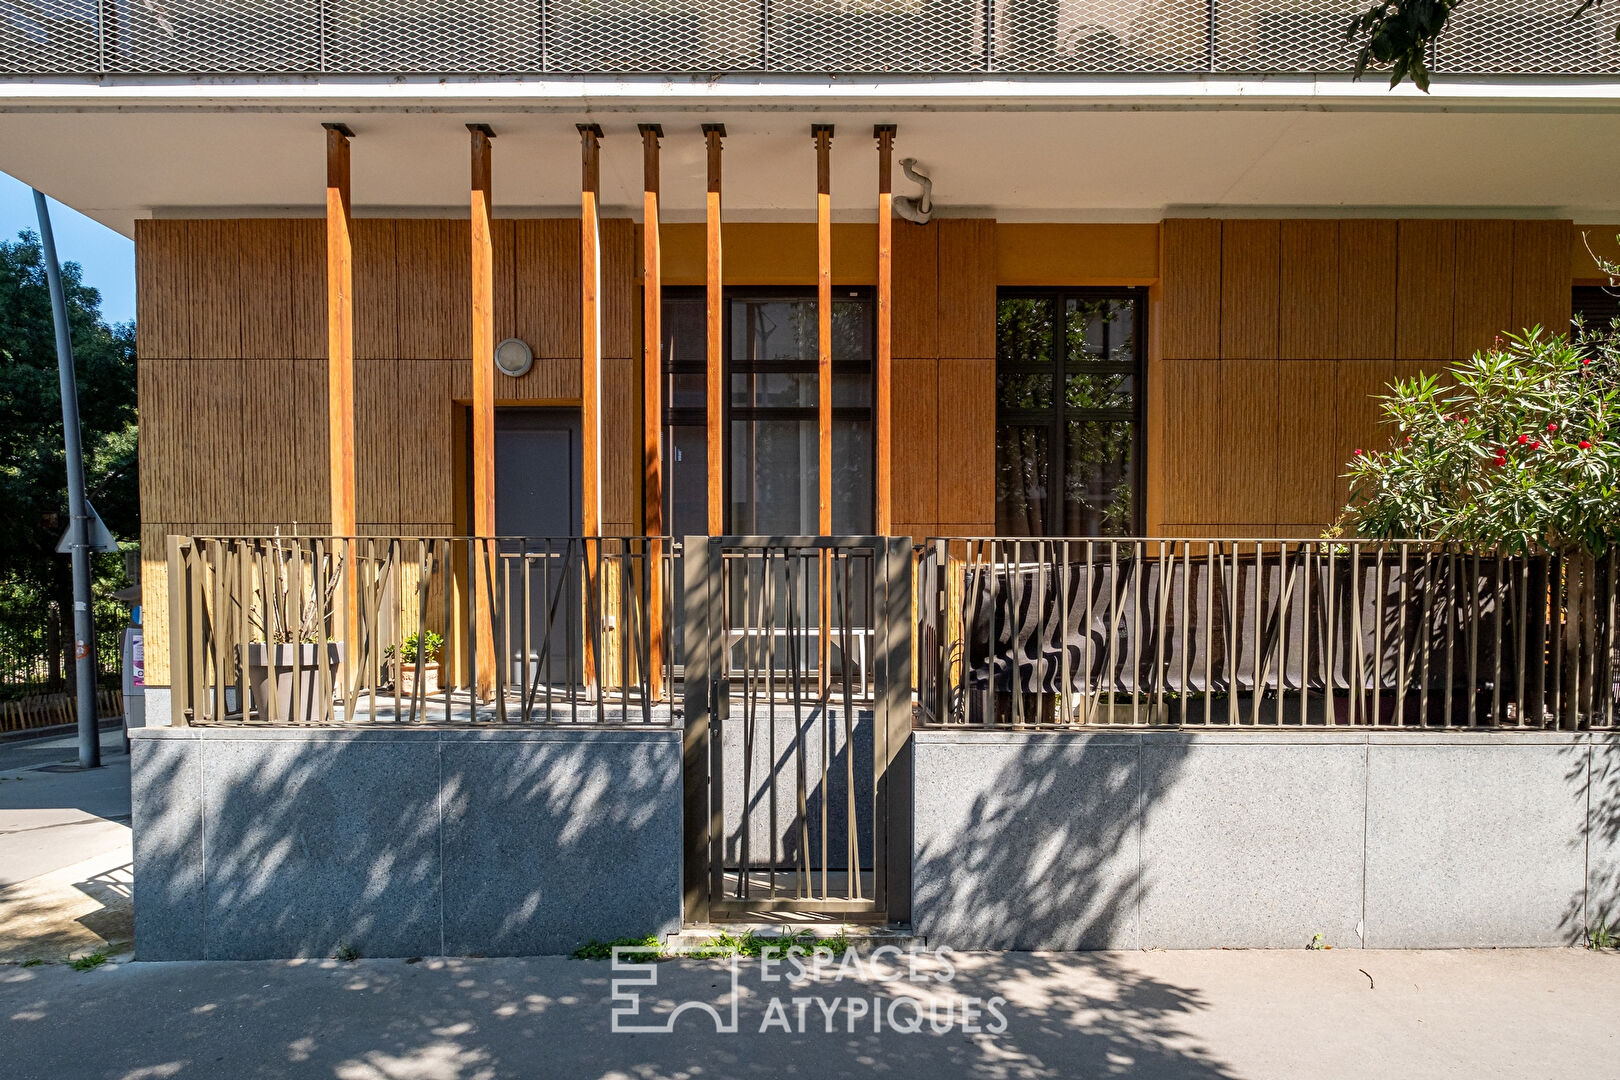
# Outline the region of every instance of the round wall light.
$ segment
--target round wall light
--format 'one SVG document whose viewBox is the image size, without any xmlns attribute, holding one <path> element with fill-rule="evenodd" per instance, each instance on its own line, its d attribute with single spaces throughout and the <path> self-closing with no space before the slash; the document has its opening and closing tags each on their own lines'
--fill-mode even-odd
<svg viewBox="0 0 1620 1080">
<path fill-rule="evenodd" d="M 494 358 L 497 369 L 507 375 L 515 377 L 520 376 L 527 372 L 532 365 L 534 357 L 531 349 L 522 339 L 509 338 L 499 343 L 495 349 Z"/>
</svg>

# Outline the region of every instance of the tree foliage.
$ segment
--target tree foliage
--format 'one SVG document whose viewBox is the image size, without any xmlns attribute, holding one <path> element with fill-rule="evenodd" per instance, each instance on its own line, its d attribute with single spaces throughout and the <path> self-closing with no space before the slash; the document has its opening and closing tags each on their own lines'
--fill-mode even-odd
<svg viewBox="0 0 1620 1080">
<path fill-rule="evenodd" d="M 0 508 L 0 651 L 26 657 L 38 654 L 72 589 L 68 559 L 54 550 L 67 522 L 66 479 L 58 369 L 50 298 L 38 236 L 26 230 L 14 241 L 0 241 Z M 99 311 L 99 291 L 83 283 L 79 265 L 68 261 L 61 267 L 75 357 L 88 497 L 113 533 L 125 541 L 139 537 L 139 515 L 136 461 L 136 360 L 134 324 L 107 325 Z M 98 598 L 122 583 L 121 559 L 104 555 L 96 560 Z M 97 622 L 103 647 L 118 625 L 113 608 L 103 605 Z"/>
<path fill-rule="evenodd" d="M 1354 73 L 1358 80 L 1369 68 L 1388 69 L 1392 89 L 1409 76 L 1418 88 L 1427 92 L 1430 82 L 1427 61 L 1429 50 L 1444 29 L 1459 0 L 1379 0 L 1365 12 L 1352 20 L 1347 32 L 1348 40 L 1360 43 Z M 1579 18 L 1602 5 L 1603 0 L 1579 0 L 1569 18 Z M 1620 41 L 1620 22 L 1615 28 L 1616 39 Z"/>
<path fill-rule="evenodd" d="M 1573 340 L 1535 329 L 1498 339 L 1497 345 L 1451 367 L 1447 379 L 1433 373 L 1397 382 L 1381 401 L 1392 438 L 1387 450 L 1357 449 L 1348 467 L 1353 496 L 1343 521 L 1357 533 L 1370 538 L 1433 538 L 1458 541 L 1480 550 L 1514 553 L 1550 552 L 1600 554 L 1620 537 L 1620 338 L 1615 327 L 1594 334 L 1579 329 Z"/>
</svg>

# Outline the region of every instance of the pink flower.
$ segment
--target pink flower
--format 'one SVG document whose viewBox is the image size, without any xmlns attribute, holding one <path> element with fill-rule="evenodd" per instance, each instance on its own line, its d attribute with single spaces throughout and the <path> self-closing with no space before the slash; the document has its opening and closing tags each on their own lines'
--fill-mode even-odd
<svg viewBox="0 0 1620 1080">
<path fill-rule="evenodd" d="M 1590 449 L 1592 444 L 1587 440 L 1579 440 L 1578 447 L 1583 450 Z"/>
<path fill-rule="evenodd" d="M 1556 432 L 1558 426 L 1555 421 L 1547 425 L 1547 431 L 1551 433 L 1552 432 Z"/>
<path fill-rule="evenodd" d="M 1526 444 L 1530 441 L 1528 435 L 1520 435 L 1517 440 L 1520 445 Z"/>
<path fill-rule="evenodd" d="M 1532 450 L 1538 449 L 1541 444 L 1539 441 L 1540 440 L 1529 442 L 1529 448 Z"/>
<path fill-rule="evenodd" d="M 1363 455 L 1363 449 L 1358 448 L 1353 451 L 1353 455 L 1358 457 Z"/>
</svg>

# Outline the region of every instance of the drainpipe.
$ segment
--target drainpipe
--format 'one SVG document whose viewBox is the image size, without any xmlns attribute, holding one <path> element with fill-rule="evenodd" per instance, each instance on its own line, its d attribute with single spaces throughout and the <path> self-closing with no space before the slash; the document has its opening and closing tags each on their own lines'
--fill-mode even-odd
<svg viewBox="0 0 1620 1080">
<path fill-rule="evenodd" d="M 72 573 L 79 752 L 79 767 L 87 769 L 101 767 L 99 747 L 93 650 L 94 638 L 91 606 L 88 523 L 81 438 L 74 365 L 65 298 L 46 199 L 37 189 L 33 191 L 53 313 L 62 405 L 70 522 L 68 536 Z"/>
</svg>

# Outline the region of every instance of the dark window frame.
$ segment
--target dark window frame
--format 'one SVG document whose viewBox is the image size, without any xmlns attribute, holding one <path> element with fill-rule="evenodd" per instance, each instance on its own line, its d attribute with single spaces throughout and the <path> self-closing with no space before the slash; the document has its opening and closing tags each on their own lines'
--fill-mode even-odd
<svg viewBox="0 0 1620 1080">
<path fill-rule="evenodd" d="M 1063 496 L 1068 465 L 1067 423 L 1070 419 L 1129 421 L 1132 426 L 1130 480 L 1132 496 L 1131 536 L 1143 536 L 1145 531 L 1146 423 L 1149 289 L 1141 286 L 1032 287 L 1008 286 L 997 288 L 997 332 L 995 440 L 997 455 L 995 471 L 999 483 L 1001 434 L 1004 426 L 1046 427 L 1049 439 L 1047 490 L 1057 495 L 1053 512 L 1048 515 L 1048 536 L 1062 536 L 1067 514 Z M 1085 360 L 1071 363 L 1063 321 L 1068 299 L 1130 301 L 1133 306 L 1133 362 Z M 1051 365 L 1004 362 L 999 345 L 1000 304 L 1005 300 L 1044 299 L 1052 301 L 1054 312 Z M 1128 409 L 1070 409 L 1063 401 L 1067 377 L 1086 372 L 1132 375 L 1132 407 Z M 1051 408 L 1027 409 L 1004 406 L 1000 389 L 1001 374 L 1051 374 L 1052 382 Z"/>
<path fill-rule="evenodd" d="M 766 286 L 728 285 L 723 287 L 722 352 L 722 471 L 723 511 L 727 529 L 735 532 L 733 520 L 731 431 L 733 422 L 768 419 L 815 422 L 819 417 L 817 406 L 741 406 L 733 404 L 732 379 L 739 371 L 731 353 L 733 301 L 740 299 L 785 300 L 817 300 L 817 286 Z M 667 453 L 673 427 L 705 427 L 708 406 L 671 406 L 672 375 L 707 375 L 707 354 L 694 359 L 672 362 L 668 355 L 661 355 L 661 437 Z M 876 327 L 873 319 L 868 361 L 833 361 L 833 375 L 863 375 L 869 380 L 866 406 L 834 406 L 832 420 L 865 422 L 875 427 L 875 377 Z M 768 361 L 746 366 L 742 373 L 816 373 L 815 364 L 805 367 L 801 361 Z M 706 286 L 663 286 L 661 300 L 707 300 Z M 876 308 L 875 290 L 870 286 L 836 285 L 833 299 L 859 299 Z M 875 520 L 876 468 L 875 445 L 867 464 L 872 480 L 872 502 L 867 511 Z M 673 509 L 665 505 L 666 521 Z M 666 484 L 666 504 L 672 494 Z"/>
</svg>

